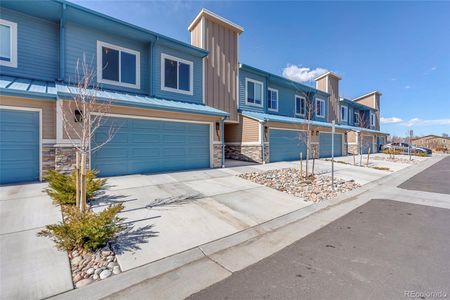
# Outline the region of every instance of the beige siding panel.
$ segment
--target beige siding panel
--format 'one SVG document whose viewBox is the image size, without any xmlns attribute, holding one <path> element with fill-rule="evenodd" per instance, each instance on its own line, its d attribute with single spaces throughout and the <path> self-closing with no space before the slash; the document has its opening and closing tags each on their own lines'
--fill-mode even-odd
<svg viewBox="0 0 450 300">
<path fill-rule="evenodd" d="M 238 121 L 236 102 L 236 77 L 238 65 L 237 56 L 237 34 L 226 27 L 221 26 L 211 20 L 205 19 L 205 39 L 206 37 L 205 49 L 209 51 L 209 55 L 205 58 L 205 96 L 206 104 L 213 107 L 226 111 L 230 114 L 230 120 L 234 121 Z"/>
<path fill-rule="evenodd" d="M 324 77 L 322 78 L 317 81 L 317 86 L 316 84 L 317 89 L 322 91 L 327 92 L 327 86 L 326 81 L 328 80 L 327 77 Z"/>
<path fill-rule="evenodd" d="M 42 133 L 43 139 L 56 139 L 56 101 L 48 100 L 38 100 L 22 98 L 6 96 L 1 95 L 0 100 L 0 105 L 9 106 L 13 106 L 31 108 L 38 108 L 42 109 Z"/>
<path fill-rule="evenodd" d="M 369 95 L 363 98 L 357 99 L 359 100 L 355 101 L 359 103 L 373 108 L 373 95 Z"/>
<path fill-rule="evenodd" d="M 329 90 L 328 93 L 330 93 L 330 102 L 329 117 L 329 121 L 335 120 L 338 121 L 339 119 L 339 105 L 340 101 L 339 96 L 339 80 L 336 78 L 331 76 L 327 76 L 329 81 L 328 82 L 329 87 L 328 85 Z"/>
<path fill-rule="evenodd" d="M 197 47 L 201 47 L 201 25 L 200 25 L 196 27 L 191 31 L 191 44 Z"/>
<path fill-rule="evenodd" d="M 225 143 L 242 143 L 255 142 L 259 142 L 259 122 L 253 119 L 240 116 L 240 122 L 236 124 L 232 124 L 230 123 L 225 125 Z"/>
<path fill-rule="evenodd" d="M 208 116 L 182 113 L 170 112 L 138 108 L 125 107 L 121 106 L 112 106 L 109 111 L 110 114 L 114 114 L 128 116 L 133 116 L 155 118 L 178 120 L 205 122 L 213 122 L 213 133 L 214 141 L 220 141 L 220 130 L 216 132 L 215 122 L 220 122 L 221 117 Z M 79 132 L 80 128 L 79 123 L 75 123 L 71 117 L 67 119 L 72 120 L 71 125 L 67 127 L 70 135 L 72 138 L 76 138 L 76 135 L 72 129 L 78 130 Z M 70 107 L 70 101 L 65 101 L 64 106 L 64 110 L 68 117 L 68 111 L 73 111 L 74 109 L 73 105 Z M 66 139 L 68 137 L 66 133 L 63 134 Z"/>
</svg>

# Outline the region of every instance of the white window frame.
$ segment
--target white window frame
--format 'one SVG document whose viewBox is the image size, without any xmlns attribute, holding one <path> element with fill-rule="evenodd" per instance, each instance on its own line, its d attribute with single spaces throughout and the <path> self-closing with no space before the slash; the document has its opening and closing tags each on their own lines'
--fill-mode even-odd
<svg viewBox="0 0 450 300">
<path fill-rule="evenodd" d="M 372 126 L 376 126 L 375 114 L 372 112 L 370 112 L 370 125 Z"/>
<path fill-rule="evenodd" d="M 97 82 L 112 85 L 131 88 L 140 89 L 140 73 L 141 75 L 140 66 L 140 52 L 138 51 L 122 47 L 97 40 Z M 106 79 L 103 79 L 102 53 L 102 47 L 106 47 L 115 50 L 119 51 L 119 81 L 110 80 Z M 125 83 L 121 81 L 121 56 L 120 52 L 126 52 L 132 54 L 136 56 L 136 84 Z"/>
<path fill-rule="evenodd" d="M 245 104 L 250 106 L 263 107 L 265 99 L 264 94 L 264 86 L 263 82 L 249 78 L 245 78 Z M 261 86 L 261 104 L 252 103 L 248 102 L 248 82 L 251 82 L 262 85 Z"/>
<path fill-rule="evenodd" d="M 295 107 L 295 116 L 300 116 L 304 117 L 306 114 L 306 98 L 302 96 L 296 95 L 294 97 L 295 105 L 294 103 Z M 304 107 L 304 112 L 303 114 L 299 113 L 297 113 L 297 98 L 302 99 L 303 99 Z"/>
<path fill-rule="evenodd" d="M 2 19 L 0 19 L 0 24 L 6 26 L 10 27 L 10 55 L 11 53 L 10 61 L 6 61 L 0 60 L 0 66 L 4 66 L 8 67 L 17 68 L 18 57 L 17 56 L 17 23 L 16 23 Z"/>
<path fill-rule="evenodd" d="M 268 92 L 276 92 L 277 97 L 276 100 L 276 104 L 277 102 L 276 107 L 278 108 L 274 109 L 269 107 L 269 102 L 268 105 L 268 110 L 271 111 L 278 112 L 279 106 L 279 91 L 276 89 L 272 88 L 268 88 Z M 272 101 L 273 99 L 271 98 L 270 100 Z M 268 98 L 267 100 L 269 100 Z"/>
<path fill-rule="evenodd" d="M 344 121 L 348 123 L 348 107 L 345 105 L 341 105 L 341 111 L 340 113 L 341 121 Z M 345 115 L 344 119 L 342 116 L 342 112 L 344 112 L 344 117 Z M 345 110 L 342 110 L 343 109 Z"/>
<path fill-rule="evenodd" d="M 325 100 L 320 98 L 316 98 L 315 101 L 315 113 L 316 117 L 325 118 L 325 111 L 326 109 Z M 321 114 L 318 114 L 317 109 L 318 102 L 322 102 L 323 104 L 323 112 L 321 109 Z"/>
<path fill-rule="evenodd" d="M 193 69 L 194 65 L 193 61 L 190 61 L 170 55 L 165 53 L 161 53 L 161 90 L 171 92 L 183 94 L 188 95 L 193 95 L 193 90 L 194 74 Z M 177 62 L 178 63 L 182 63 L 186 64 L 190 66 L 189 77 L 190 75 L 189 87 L 189 91 L 181 90 L 177 88 L 165 87 L 165 59 L 169 59 Z M 177 86 L 178 88 L 179 82 L 179 71 L 177 67 Z"/>
</svg>

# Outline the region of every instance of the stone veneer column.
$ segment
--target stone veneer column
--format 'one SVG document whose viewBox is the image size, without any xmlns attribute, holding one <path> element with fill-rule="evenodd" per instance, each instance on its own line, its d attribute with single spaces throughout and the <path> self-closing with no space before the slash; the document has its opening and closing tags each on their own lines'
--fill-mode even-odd
<svg viewBox="0 0 450 300">
<path fill-rule="evenodd" d="M 62 173 L 69 173 L 73 170 L 75 165 L 76 151 L 74 147 L 70 146 L 61 146 L 55 145 L 55 170 Z"/>
<path fill-rule="evenodd" d="M 237 145 L 229 144 L 225 146 L 225 157 L 231 159 L 254 162 L 262 163 L 262 149 L 261 145 Z M 266 162 L 268 162 L 269 156 L 269 148 L 267 144 L 266 149 Z"/>
<path fill-rule="evenodd" d="M 55 168 L 55 149 L 53 144 L 43 144 L 42 147 L 42 175 L 44 178 L 47 174 L 49 170 L 54 170 Z"/>
<path fill-rule="evenodd" d="M 214 144 L 213 149 L 213 166 L 214 168 L 218 168 L 222 167 L 222 145 L 220 144 Z"/>
</svg>

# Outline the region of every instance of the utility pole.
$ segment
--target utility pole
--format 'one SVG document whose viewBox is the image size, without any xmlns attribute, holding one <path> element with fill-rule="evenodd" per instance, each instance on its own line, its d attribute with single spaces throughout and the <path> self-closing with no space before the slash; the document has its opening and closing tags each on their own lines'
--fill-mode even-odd
<svg viewBox="0 0 450 300">
<path fill-rule="evenodd" d="M 335 126 L 335 120 L 333 120 L 332 123 L 332 143 L 331 147 L 332 153 L 331 152 L 332 156 L 332 188 L 333 192 L 335 190 L 334 185 L 334 144 Z"/>
</svg>

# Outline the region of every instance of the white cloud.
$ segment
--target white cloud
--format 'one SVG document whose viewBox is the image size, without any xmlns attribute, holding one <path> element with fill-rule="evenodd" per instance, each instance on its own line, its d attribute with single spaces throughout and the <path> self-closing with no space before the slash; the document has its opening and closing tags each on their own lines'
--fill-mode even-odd
<svg viewBox="0 0 450 300">
<path fill-rule="evenodd" d="M 384 118 L 386 117 L 381 117 L 380 120 L 381 123 L 386 124 L 399 123 L 403 121 L 401 118 L 395 117 L 390 117 Z"/>
<path fill-rule="evenodd" d="M 435 66 L 434 66 L 429 70 L 434 71 L 438 68 Z"/>
<path fill-rule="evenodd" d="M 323 74 L 329 71 L 327 69 L 321 68 L 311 69 L 307 67 L 303 67 L 300 65 L 296 65 L 288 64 L 283 70 L 282 75 L 287 78 L 294 81 L 301 82 L 306 82 L 314 80 L 314 79 Z"/>
<path fill-rule="evenodd" d="M 412 88 L 411 87 L 410 85 L 407 85 L 403 88 L 408 89 Z"/>
<path fill-rule="evenodd" d="M 437 119 L 425 120 L 418 118 L 413 118 L 409 120 L 401 123 L 400 122 L 401 125 L 409 127 L 416 126 L 424 126 L 443 125 L 450 125 L 450 118 L 448 119 Z"/>
</svg>

